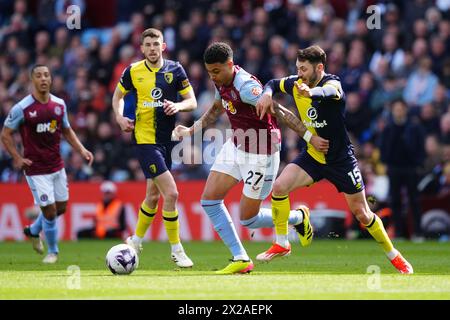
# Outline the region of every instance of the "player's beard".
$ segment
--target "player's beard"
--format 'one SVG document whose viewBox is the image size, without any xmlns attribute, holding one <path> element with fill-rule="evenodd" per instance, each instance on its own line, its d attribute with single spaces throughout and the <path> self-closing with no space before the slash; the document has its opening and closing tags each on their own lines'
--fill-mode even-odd
<svg viewBox="0 0 450 320">
<path fill-rule="evenodd" d="M 310 87 L 311 87 L 316 84 L 318 77 L 319 76 L 315 73 L 314 72 L 308 80 L 307 86 L 308 85 Z"/>
<path fill-rule="evenodd" d="M 160 58 L 160 55 L 156 55 L 152 56 L 149 55 L 147 58 L 148 61 L 153 65 L 157 64 Z"/>
</svg>

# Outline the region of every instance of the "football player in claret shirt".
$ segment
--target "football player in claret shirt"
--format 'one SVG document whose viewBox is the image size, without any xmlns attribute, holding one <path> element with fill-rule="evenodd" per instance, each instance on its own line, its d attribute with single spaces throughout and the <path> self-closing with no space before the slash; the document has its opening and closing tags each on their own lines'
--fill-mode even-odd
<svg viewBox="0 0 450 320">
<path fill-rule="evenodd" d="M 325 72 L 326 55 L 323 49 L 318 46 L 312 46 L 305 49 L 299 50 L 296 63 L 297 75 L 269 81 L 256 107 L 262 119 L 266 112 L 273 107 L 272 95 L 279 92 L 285 93 L 293 96 L 301 119 L 308 129 L 302 137 L 308 142 L 317 135 L 329 140 L 329 150 L 325 153 L 318 150 L 308 143 L 307 148 L 300 153 L 294 161 L 286 166 L 274 184 L 272 195 L 272 211 L 276 226 L 277 240 L 275 244 L 265 252 L 258 255 L 257 260 L 268 261 L 286 251 L 290 251 L 290 245 L 287 238 L 288 219 L 290 210 L 289 193 L 301 187 L 307 186 L 325 178 L 335 185 L 338 191 L 343 193 L 349 207 L 359 222 L 366 226 L 367 230 L 382 247 L 389 260 L 398 271 L 405 274 L 413 274 L 413 269 L 409 262 L 394 248 L 380 218 L 371 211 L 366 200 L 364 189 L 364 184 L 345 125 L 344 113 L 345 109 L 345 95 L 342 89 L 339 77 Z M 312 237 L 312 230 L 305 228 L 302 232 L 307 238 Z"/>
<path fill-rule="evenodd" d="M 278 171 L 279 165 L 280 131 L 275 116 L 267 115 L 261 119 L 257 116 L 255 105 L 262 92 L 262 86 L 258 79 L 233 63 L 233 51 L 227 43 L 217 42 L 210 45 L 204 53 L 204 61 L 207 71 L 215 86 L 215 100 L 213 106 L 196 121 L 192 127 L 177 126 L 174 132 L 175 136 L 188 136 L 215 122 L 221 114 L 226 113 L 230 121 L 233 133 L 232 137 L 225 142 L 215 160 L 205 186 L 201 199 L 201 205 L 211 220 L 215 229 L 231 252 L 232 258 L 231 263 L 222 270 L 217 271 L 218 274 L 246 273 L 251 271 L 254 266 L 238 236 L 228 211 L 224 203 L 225 195 L 237 184 L 243 179 L 244 186 L 239 208 L 241 224 L 249 228 L 273 227 L 271 209 L 260 208 L 262 202 L 269 194 Z M 302 225 L 303 217 L 302 211 L 293 210 L 288 214 L 290 225 Z M 294 129 L 306 131 L 304 125 L 300 122 L 295 125 L 290 124 Z M 323 142 L 321 138 L 316 135 L 315 142 Z M 297 118 L 290 112 L 291 118 Z"/>
<path fill-rule="evenodd" d="M 93 161 L 93 154 L 83 146 L 70 126 L 68 119 L 66 103 L 61 99 L 50 94 L 51 82 L 51 75 L 48 66 L 38 64 L 32 67 L 30 74 L 32 85 L 32 93 L 13 106 L 6 119 L 1 134 L 2 141 L 13 159 L 14 167 L 23 170 L 36 204 L 40 206 L 41 212 L 34 223 L 24 229 L 24 233 L 32 240 L 33 247 L 38 253 L 42 254 L 44 250 L 39 234 L 43 229 L 48 247 L 48 254 L 43 258 L 44 263 L 57 263 L 59 253 L 56 218 L 65 212 L 69 196 L 67 178 L 62 157 L 60 153 L 61 134 L 78 153 L 91 165 Z M 18 152 L 12 135 L 17 129 L 20 133 L 24 151 L 23 156 Z"/>
<path fill-rule="evenodd" d="M 135 248 L 139 254 L 142 249 L 142 241 L 158 210 L 158 202 L 161 194 L 164 200 L 162 211 L 164 225 L 171 245 L 171 258 L 180 267 L 193 267 L 193 262 L 186 254 L 180 241 L 178 213 L 176 206 L 178 198 L 178 190 L 174 179 L 170 171 L 172 163 L 171 154 L 174 144 L 171 140 L 171 135 L 175 126 L 176 114 L 181 111 L 193 111 L 198 105 L 191 85 L 183 68 L 180 63 L 162 58 L 162 53 L 166 47 L 162 34 L 158 29 L 150 28 L 144 31 L 141 36 L 141 50 L 145 58 L 131 65 L 125 69 L 114 93 L 112 104 L 116 119 L 122 130 L 126 132 L 133 132 L 136 153 L 147 180 L 146 196 L 140 207 L 135 234 L 127 239 L 126 243 Z M 133 115 L 129 117 L 123 115 L 120 109 L 123 98 L 128 93 L 134 95 L 135 106 Z M 124 115 L 129 115 L 129 108 L 124 108 L 128 111 Z"/>
</svg>

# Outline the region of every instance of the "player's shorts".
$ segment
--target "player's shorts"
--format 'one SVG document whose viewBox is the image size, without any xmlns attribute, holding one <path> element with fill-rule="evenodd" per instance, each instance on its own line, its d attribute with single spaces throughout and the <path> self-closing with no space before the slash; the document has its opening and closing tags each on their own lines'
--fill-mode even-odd
<svg viewBox="0 0 450 320">
<path fill-rule="evenodd" d="M 44 207 L 52 204 L 56 202 L 63 202 L 68 201 L 69 197 L 68 184 L 66 172 L 64 168 L 56 172 L 50 174 L 40 175 L 35 175 L 25 176 L 34 198 L 34 203 L 40 207 Z"/>
<path fill-rule="evenodd" d="M 158 176 L 166 171 L 171 169 L 172 164 L 171 153 L 174 145 L 175 144 L 171 143 L 166 144 L 136 144 L 135 149 L 136 154 L 141 166 L 142 171 L 147 179 L 152 179 Z"/>
<path fill-rule="evenodd" d="M 355 157 L 353 155 L 349 155 L 346 159 L 338 163 L 328 164 L 321 164 L 311 157 L 305 149 L 291 162 L 299 166 L 308 173 L 315 182 L 319 181 L 324 178 L 331 182 L 336 187 L 338 191 L 348 194 L 354 194 L 364 190 L 365 186 Z"/>
<path fill-rule="evenodd" d="M 243 194 L 248 198 L 264 200 L 270 193 L 278 172 L 280 161 L 279 151 L 273 154 L 253 154 L 237 149 L 232 141 L 228 140 L 223 146 L 216 158 L 211 170 L 227 174 L 239 181 L 244 180 Z"/>
</svg>

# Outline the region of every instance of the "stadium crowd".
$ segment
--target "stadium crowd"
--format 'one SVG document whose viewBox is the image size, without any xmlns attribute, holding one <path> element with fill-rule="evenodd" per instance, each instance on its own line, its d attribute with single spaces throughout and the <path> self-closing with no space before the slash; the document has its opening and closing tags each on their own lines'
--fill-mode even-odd
<svg viewBox="0 0 450 320">
<path fill-rule="evenodd" d="M 418 175 L 418 180 L 428 176 L 427 184 L 421 184 L 422 191 L 439 195 L 450 194 L 450 55 L 450 1 L 413 0 L 381 1 L 359 0 L 263 0 L 247 1 L 225 0 L 191 0 L 185 1 L 129 0 L 0 0 L 0 120 L 2 124 L 11 107 L 29 93 L 29 68 L 34 62 L 49 65 L 53 75 L 53 94 L 66 100 L 72 126 L 86 147 L 95 154 L 93 167 L 86 166 L 78 153 L 72 152 L 68 144 L 61 144 L 69 181 L 121 181 L 145 179 L 130 148 L 131 136 L 121 132 L 112 117 L 111 96 L 124 68 L 134 61 L 142 59 L 139 48 L 141 31 L 151 26 L 162 30 L 167 44 L 166 57 L 180 62 L 186 70 L 198 100 L 198 109 L 193 113 L 178 113 L 179 124 L 189 125 L 212 104 L 214 88 L 203 66 L 202 55 L 208 44 L 214 41 L 225 41 L 231 44 L 235 53 L 234 62 L 258 77 L 262 82 L 296 73 L 295 63 L 297 50 L 317 43 L 328 52 L 327 71 L 340 76 L 347 99 L 346 120 L 366 182 L 367 191 L 382 201 L 388 198 L 389 167 L 411 167 Z M 392 104 L 401 99 L 406 102 L 408 115 L 407 126 L 413 126 L 417 137 L 413 140 L 406 134 L 397 139 L 385 129 L 396 124 L 392 115 Z M 303 140 L 286 128 L 283 133 L 280 171 L 303 147 Z M 4 183 L 24 181 L 22 173 L 13 169 L 11 159 L 0 145 L 0 181 Z M 176 178 L 182 180 L 206 178 L 209 165 L 181 165 L 172 169 Z M 72 13 L 66 9 L 70 5 L 77 5 L 81 13 L 81 28 L 69 29 L 66 24 Z M 286 106 L 295 106 L 286 97 L 277 99 Z M 228 121 L 224 117 L 217 127 L 226 128 Z M 369 5 L 377 5 L 376 11 L 365 11 Z M 379 27 L 368 22 L 379 17 Z"/>
</svg>

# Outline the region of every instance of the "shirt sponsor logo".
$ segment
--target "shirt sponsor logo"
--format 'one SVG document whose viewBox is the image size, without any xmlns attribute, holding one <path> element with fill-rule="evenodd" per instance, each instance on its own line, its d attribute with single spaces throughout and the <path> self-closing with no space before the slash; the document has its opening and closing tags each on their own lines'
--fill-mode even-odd
<svg viewBox="0 0 450 320">
<path fill-rule="evenodd" d="M 319 128 L 323 128 L 323 127 L 327 126 L 327 121 L 325 120 L 321 122 L 313 121 L 315 122 L 309 121 L 303 121 L 304 125 L 307 127 Z"/>
<path fill-rule="evenodd" d="M 157 100 L 161 98 L 163 94 L 162 89 L 158 87 L 156 87 L 152 89 L 150 93 L 151 97 L 155 100 Z"/>
<path fill-rule="evenodd" d="M 57 121 L 55 120 L 50 121 L 52 122 L 45 123 L 41 123 L 37 124 L 36 128 L 36 132 L 39 133 L 44 133 L 46 132 L 55 133 L 57 128 Z"/>
<path fill-rule="evenodd" d="M 154 101 L 148 102 L 150 101 L 144 101 L 143 104 L 144 107 L 154 108 L 163 107 L 164 105 L 164 103 L 160 101 Z"/>
<path fill-rule="evenodd" d="M 150 93 L 151 97 L 156 101 L 144 101 L 143 103 L 143 107 L 156 108 L 165 106 L 164 105 L 164 103 L 158 100 L 162 98 L 163 92 L 161 88 L 157 87 L 156 87 L 152 89 Z"/>
<path fill-rule="evenodd" d="M 232 102 L 230 101 L 226 101 L 222 99 L 222 103 L 223 107 L 227 110 L 232 114 L 236 114 L 237 112 L 237 111 Z"/>
<path fill-rule="evenodd" d="M 307 111 L 307 116 L 312 120 L 316 120 L 318 118 L 318 114 L 316 109 L 314 107 L 310 107 Z"/>
</svg>

